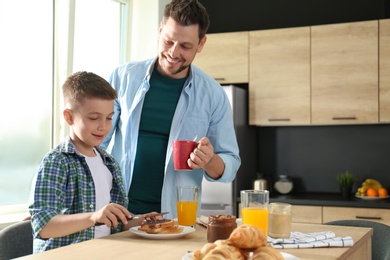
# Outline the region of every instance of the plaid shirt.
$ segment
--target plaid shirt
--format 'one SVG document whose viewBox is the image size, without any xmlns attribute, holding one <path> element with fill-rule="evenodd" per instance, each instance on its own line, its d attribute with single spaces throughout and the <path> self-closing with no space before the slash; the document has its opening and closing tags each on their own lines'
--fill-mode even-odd
<svg viewBox="0 0 390 260">
<path fill-rule="evenodd" d="M 34 241 L 34 254 L 55 248 L 88 240 L 93 239 L 95 227 L 91 227 L 64 237 L 47 239 L 46 240 L 39 238 L 39 233 L 46 224 L 55 216 L 59 214 L 73 214 L 96 211 L 96 201 L 94 181 L 84 156 L 78 153 L 75 147 L 68 136 L 62 143 L 46 155 L 42 161 L 34 180 L 30 201 L 29 210 L 32 222 Z M 104 163 L 113 175 L 113 184 L 111 192 L 111 202 L 116 203 L 127 207 L 128 201 L 124 188 L 119 165 L 108 153 L 97 147 L 95 147 L 101 155 Z M 116 229 L 112 228 L 110 233 L 115 233 L 120 231 L 121 225 Z"/>
</svg>

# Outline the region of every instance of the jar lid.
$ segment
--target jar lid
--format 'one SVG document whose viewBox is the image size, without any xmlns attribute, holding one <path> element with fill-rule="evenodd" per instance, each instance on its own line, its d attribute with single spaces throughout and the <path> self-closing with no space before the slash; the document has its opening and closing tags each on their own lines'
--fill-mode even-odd
<svg viewBox="0 0 390 260">
<path fill-rule="evenodd" d="M 209 217 L 209 221 L 236 221 L 236 216 L 232 215 L 216 214 L 214 215 L 210 215 Z"/>
<path fill-rule="evenodd" d="M 274 202 L 269 204 L 269 211 L 271 211 L 281 213 L 290 213 L 291 211 L 291 204 L 285 203 Z"/>
</svg>

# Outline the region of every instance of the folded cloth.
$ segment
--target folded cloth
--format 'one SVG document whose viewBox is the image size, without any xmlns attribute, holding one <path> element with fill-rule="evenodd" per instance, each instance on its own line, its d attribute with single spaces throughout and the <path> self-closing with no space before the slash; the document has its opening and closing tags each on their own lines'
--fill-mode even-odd
<svg viewBox="0 0 390 260">
<path fill-rule="evenodd" d="M 305 248 L 328 247 L 344 247 L 353 246 L 353 240 L 350 236 L 344 237 L 336 237 L 334 232 L 328 231 L 324 232 L 305 233 L 297 232 L 291 232 L 290 238 L 284 238 L 286 239 L 279 238 L 275 239 L 268 236 L 268 242 L 272 247 L 281 249 L 294 248 Z"/>
</svg>

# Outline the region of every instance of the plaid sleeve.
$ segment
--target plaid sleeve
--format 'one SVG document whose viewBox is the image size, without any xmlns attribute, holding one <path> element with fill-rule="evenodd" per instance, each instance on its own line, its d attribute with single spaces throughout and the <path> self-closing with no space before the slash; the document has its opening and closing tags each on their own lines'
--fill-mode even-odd
<svg viewBox="0 0 390 260">
<path fill-rule="evenodd" d="M 62 158 L 53 154 L 48 154 L 42 161 L 39 169 L 37 173 L 32 204 L 31 204 L 29 208 L 32 219 L 32 223 L 35 236 L 37 236 L 41 230 L 47 223 L 50 219 L 59 214 L 64 207 L 63 204 L 64 198 L 62 188 L 67 185 L 67 180 L 66 171 L 67 173 L 66 165 L 62 162 Z"/>
</svg>

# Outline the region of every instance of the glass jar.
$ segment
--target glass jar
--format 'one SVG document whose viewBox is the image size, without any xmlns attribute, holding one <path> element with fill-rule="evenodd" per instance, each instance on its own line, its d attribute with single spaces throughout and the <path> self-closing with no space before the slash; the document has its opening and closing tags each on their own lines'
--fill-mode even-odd
<svg viewBox="0 0 390 260">
<path fill-rule="evenodd" d="M 229 238 L 229 237 L 232 232 L 237 226 L 236 220 L 236 216 L 230 215 L 223 215 L 217 214 L 219 215 L 210 215 L 207 227 L 207 240 L 209 243 L 213 243 L 217 240 L 223 240 Z"/>
<path fill-rule="evenodd" d="M 270 203 L 269 208 L 269 223 L 268 234 L 270 237 L 277 238 L 289 238 L 291 233 L 291 225 L 292 217 L 291 208 L 291 204 L 285 203 Z"/>
<path fill-rule="evenodd" d="M 278 192 L 282 194 L 286 194 L 290 193 L 293 188 L 293 183 L 291 179 L 288 175 L 279 175 L 279 179 L 275 182 L 274 187 Z"/>
</svg>

